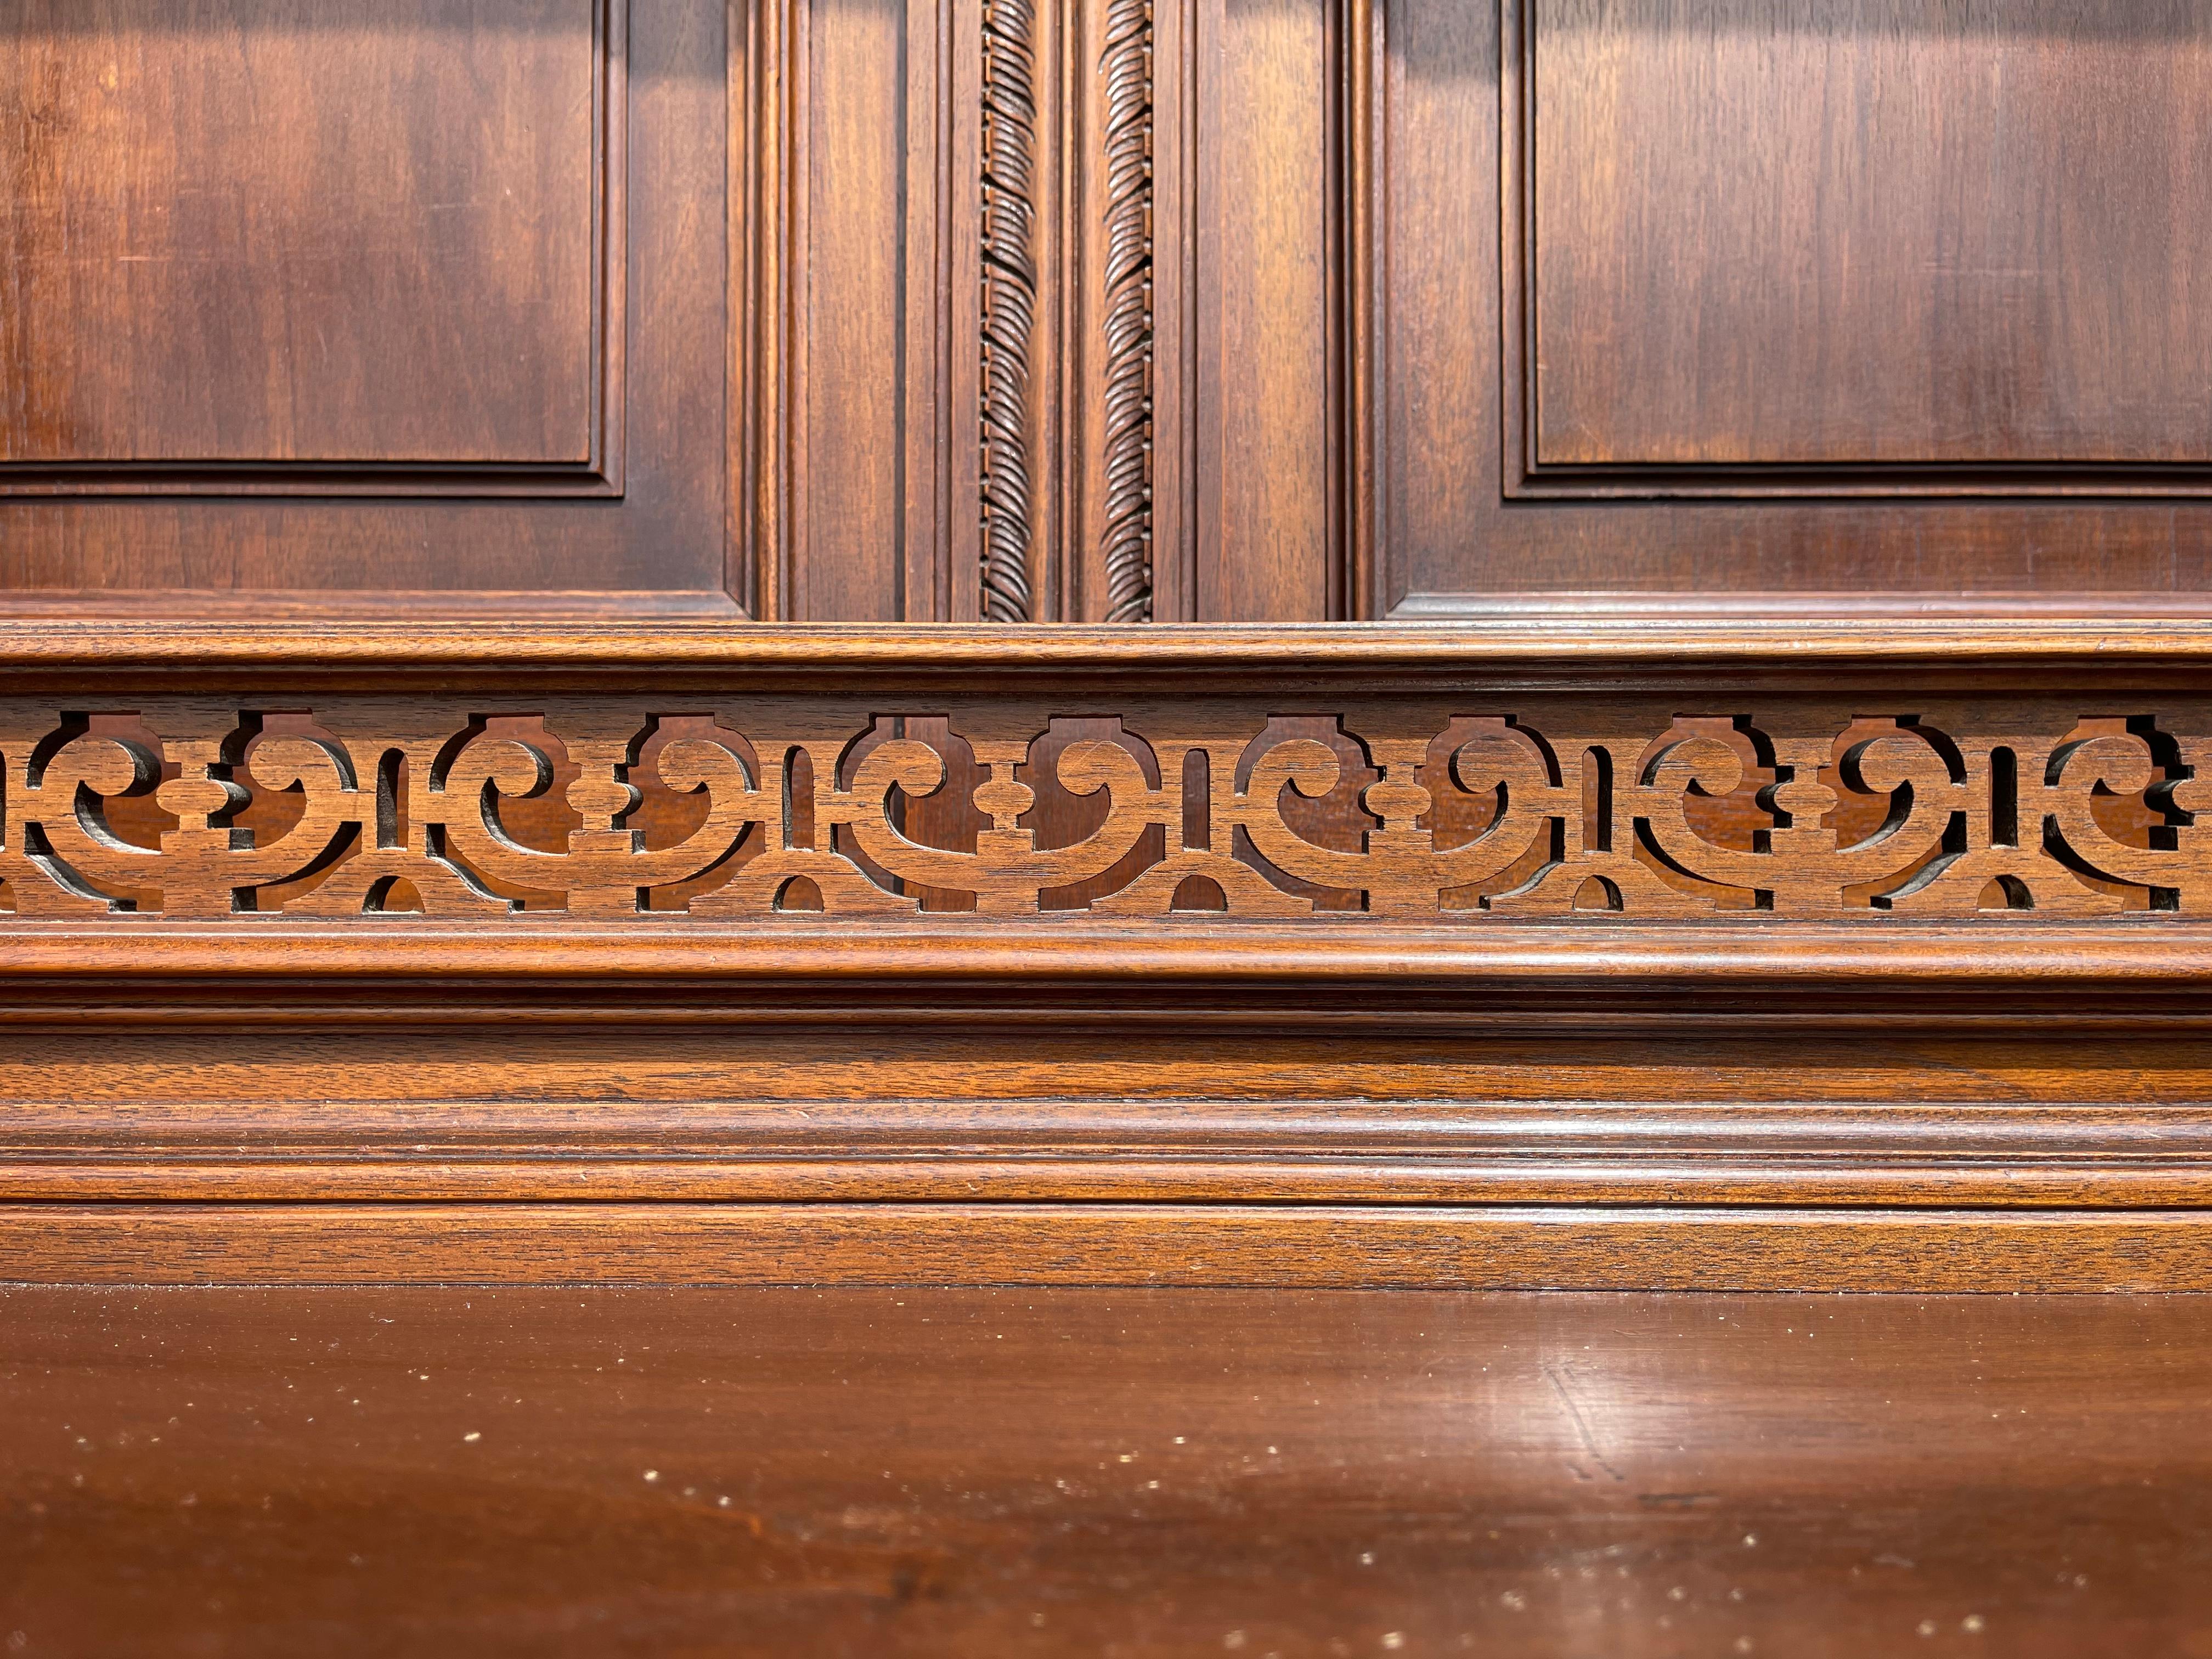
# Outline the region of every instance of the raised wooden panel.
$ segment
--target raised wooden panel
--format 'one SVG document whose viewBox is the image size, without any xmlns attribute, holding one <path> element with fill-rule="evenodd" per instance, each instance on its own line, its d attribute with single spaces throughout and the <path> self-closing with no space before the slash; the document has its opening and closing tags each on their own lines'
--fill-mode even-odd
<svg viewBox="0 0 2212 1659">
<path fill-rule="evenodd" d="M 0 493 L 339 486 L 386 492 L 551 472 L 544 482 L 617 486 L 621 283 L 604 256 L 609 237 L 620 247 L 623 0 L 507 0 L 491 10 L 452 0 L 222 0 L 184 12 L 159 0 L 28 1 L 0 28 L 0 252 L 9 283 L 0 317 Z"/>
<path fill-rule="evenodd" d="M 1529 353 L 1524 367 L 1532 468 L 1901 469 L 1938 488 L 1954 468 L 1994 472 L 2015 489 L 2061 484 L 2083 468 L 2202 487 L 2212 446 L 2212 9 L 2183 0 L 2022 0 L 2000 7 L 1931 7 L 1917 0 L 1826 0 L 1814 7 L 1749 0 L 1532 0 L 1524 47 L 1527 203 L 1525 272 Z"/>
<path fill-rule="evenodd" d="M 726 8 L 685 0 L 386 0 L 362 8 L 307 0 L 227 0 L 192 8 L 117 3 L 9 9 L 0 72 L 75 127 L 58 143 L 21 100 L 0 94 L 0 155 L 19 170 L 42 154 L 38 187 L 0 193 L 10 281 L 37 290 L 28 312 L 0 309 L 0 376 L 17 429 L 43 424 L 35 446 L 1 465 L 0 610 L 50 614 L 741 616 L 757 603 L 752 546 L 731 532 L 745 433 L 733 410 L 729 343 L 740 314 L 747 206 L 731 211 L 733 48 Z M 85 314 L 68 319 L 52 254 L 64 238 L 97 258 L 74 275 Z M 87 411 L 64 430 L 58 386 Z"/>
<path fill-rule="evenodd" d="M 1352 514 L 1353 614 L 1404 619 L 1540 614 L 1570 629 L 1625 613 L 1900 617 L 1936 605 L 1962 612 L 2197 615 L 2212 589 L 2212 513 L 2195 455 L 2204 451 L 2207 328 L 2191 300 L 2212 224 L 2203 188 L 2203 9 L 2183 7 L 1838 8 L 1404 0 L 1389 7 L 1370 72 L 1347 55 L 1346 87 L 1373 100 L 1373 145 L 1346 127 L 1347 155 L 1372 161 L 1371 184 L 1346 174 L 1347 279 L 1375 301 L 1346 357 L 1368 368 L 1346 477 L 1373 477 L 1373 509 Z M 1578 386 L 1588 447 L 1538 454 L 1537 365 Z M 1826 427 L 1854 383 L 1923 410 L 1923 424 L 1856 411 L 1883 430 L 1863 445 Z M 1842 299 L 1890 284 L 1924 297 L 1888 316 L 1842 314 Z M 1579 62 L 1582 100 L 1540 126 L 1544 84 Z M 1942 102 L 1935 94 L 1973 64 L 2002 74 Z M 1939 262 L 1903 252 L 1948 223 L 1955 240 Z M 2135 165 L 2146 173 L 2090 204 L 2101 176 Z M 1667 283 L 1700 288 L 1696 307 L 1649 299 Z M 1888 125 L 1842 118 L 1846 91 Z M 2082 230 L 2124 206 L 2130 217 L 2104 238 Z M 1364 288 L 1353 256 L 1364 234 L 1376 250 Z M 1937 416 L 1954 422 L 1950 449 L 1934 447 Z M 2000 96 L 2016 121 L 1984 131 Z M 1631 111 L 1603 88 L 1642 88 Z M 1563 228 L 1547 198 L 1584 215 Z M 1629 275 L 1628 249 L 1658 275 Z M 1896 128 L 1935 137 L 1918 151 Z M 2021 296 L 2045 296 L 2039 323 Z"/>
</svg>

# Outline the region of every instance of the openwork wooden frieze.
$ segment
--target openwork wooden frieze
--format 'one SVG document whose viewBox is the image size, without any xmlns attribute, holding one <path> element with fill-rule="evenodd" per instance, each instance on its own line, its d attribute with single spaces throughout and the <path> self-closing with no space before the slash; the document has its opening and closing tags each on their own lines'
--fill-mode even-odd
<svg viewBox="0 0 2212 1659">
<path fill-rule="evenodd" d="M 1411 698 L 1291 710 L 1224 699 L 1125 702 L 1111 711 L 975 699 L 890 711 L 857 701 L 781 696 L 647 704 L 593 696 L 502 707 L 355 696 L 288 706 L 171 698 L 66 708 L 0 702 L 0 904 L 23 919 L 138 913 L 174 917 L 573 915 L 679 918 L 921 915 L 1297 917 L 1323 911 L 1407 919 L 1567 916 L 2074 916 L 2211 911 L 2212 706 L 2172 712 L 2039 700 L 1886 712 L 1804 701 L 1753 712 L 1678 713 L 1649 698 L 1549 699 L 1509 709 Z"/>
</svg>

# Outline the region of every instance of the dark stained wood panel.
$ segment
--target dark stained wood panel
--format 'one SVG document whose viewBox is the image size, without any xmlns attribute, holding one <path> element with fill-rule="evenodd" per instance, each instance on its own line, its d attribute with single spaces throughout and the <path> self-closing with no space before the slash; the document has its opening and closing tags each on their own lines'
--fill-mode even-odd
<svg viewBox="0 0 2212 1659">
<path fill-rule="evenodd" d="M 192 8 L 43 1 L 10 9 L 0 117 L 12 306 L 0 309 L 0 587 L 11 608 L 735 616 L 821 621 L 1406 619 L 1547 606 L 1594 592 L 1706 611 L 1743 595 L 1844 594 L 1879 608 L 1925 595 L 2191 594 L 2212 587 L 2212 325 L 2204 322 L 2207 18 L 2200 0 L 2075 8 L 1662 0 L 1210 0 L 1166 9 L 1122 0 L 786 0 L 750 8 L 598 0 L 385 0 L 358 17 L 326 0 L 211 0 Z"/>
<path fill-rule="evenodd" d="M 1525 313 L 1527 173 L 1522 128 L 1528 9 L 1413 0 L 1393 8 L 1373 82 L 1382 155 L 1371 196 L 1351 195 L 1347 212 L 1370 219 L 1386 271 L 1374 335 L 1378 554 L 1354 595 L 1359 614 L 1408 619 L 1537 611 L 1571 631 L 1592 596 L 1684 617 L 1724 609 L 1743 616 L 1820 612 L 1898 616 L 1932 602 L 1959 607 L 2067 606 L 2063 594 L 2099 594 L 2088 606 L 2191 608 L 2190 596 L 2212 587 L 2212 513 L 2200 498 L 2203 470 L 2179 463 L 1905 464 L 1534 465 L 1523 398 L 1534 376 Z M 2172 55 L 2175 86 L 2187 81 L 2196 40 L 2164 10 L 2105 8 L 2083 24 L 2085 50 L 2136 52 L 2148 83 L 2153 57 Z M 2069 121 L 2086 142 L 2116 118 L 2100 94 L 2080 94 Z M 2075 246 L 2063 254 L 2077 285 L 2105 269 L 2095 249 Z M 1805 9 L 1745 9 L 1745 30 L 1807 15 Z M 1562 167 L 1606 166 L 1583 134 Z M 1638 210 L 1655 239 L 1666 235 L 1670 210 L 1656 203 Z M 1681 403 L 1669 417 L 1684 432 L 1699 431 L 1698 407 Z M 1753 279 L 1755 270 L 1717 283 L 1715 304 Z M 1942 55 L 1948 36 L 1934 29 L 1917 49 Z M 1644 35 L 1638 51 L 1665 54 L 1666 38 Z M 1640 155 L 1674 140 L 1634 134 Z M 1830 349 L 1838 358 L 1859 346 L 1847 335 Z M 1997 12 L 1972 13 L 1988 34 Z M 2008 52 L 2030 37 L 2004 34 Z"/>
<path fill-rule="evenodd" d="M 1535 0 L 1531 46 L 1535 459 L 1546 465 L 2197 464 L 2212 459 L 2212 16 L 2195 0 L 2029 0 L 1930 5 L 1924 0 Z"/>
<path fill-rule="evenodd" d="M 899 533 L 902 520 L 901 355 L 907 189 L 904 126 L 899 118 L 905 67 L 906 8 L 896 0 L 825 0 L 807 8 L 805 237 L 795 275 L 806 354 L 799 418 L 811 463 L 804 475 L 805 586 L 788 615 L 794 620 L 896 620 L 901 617 Z"/>
<path fill-rule="evenodd" d="M 46 1290 L 0 1291 L 0 1638 L 25 1655 L 692 1655 L 1378 1656 L 1965 1656 L 2192 1655 L 2211 1624 L 2211 1308 L 2203 1297 L 1749 1297 L 1104 1291 L 496 1290 L 481 1287 L 206 1291 Z"/>
<path fill-rule="evenodd" d="M 599 169 L 605 113 L 600 6 L 592 0 L 217 0 L 182 9 L 164 0 L 25 0 L 0 26 L 0 463 L 362 463 L 583 465 L 593 459 L 600 410 Z"/>
<path fill-rule="evenodd" d="M 403 436 L 386 422 L 422 421 L 452 441 L 451 453 L 426 459 L 394 444 L 369 456 L 25 462 L 0 515 L 0 601 L 10 609 L 146 614 L 307 615 L 739 614 L 757 602 L 751 548 L 732 536 L 732 366 L 725 348 L 745 300 L 732 289 L 731 213 L 731 43 L 720 7 L 562 0 L 562 4 L 392 5 L 356 19 L 338 7 L 255 0 L 263 104 L 316 110 L 311 132 L 349 131 L 388 169 L 482 168 L 501 156 L 538 157 L 576 188 L 482 219 L 435 210 L 477 198 L 444 189 L 318 209 L 329 222 L 373 214 L 390 246 L 441 253 L 451 306 L 385 319 L 373 307 L 358 313 L 362 335 L 415 380 L 428 412 L 384 409 L 361 385 L 331 386 L 324 416 L 365 443 Z M 576 276 L 556 278 L 578 326 L 553 328 L 536 307 L 509 313 L 506 280 L 465 266 L 471 246 L 446 218 L 514 238 L 484 257 L 529 266 L 539 243 L 559 242 Z M 499 460 L 465 436 L 472 422 L 545 425 L 538 386 L 555 362 L 574 393 L 545 392 L 565 428 L 595 434 L 589 444 L 538 442 L 538 459 Z M 149 340 L 202 341 L 225 325 L 219 292 L 184 287 L 130 308 L 130 327 Z M 270 302 L 305 315 L 325 302 L 314 283 L 266 240 L 245 246 L 246 270 Z M 224 111 L 195 106 L 191 125 L 143 136 L 141 167 L 226 133 Z M 57 8 L 36 48 L 58 60 L 104 37 L 69 27 L 80 14 Z M 271 369 L 303 376 L 316 360 L 313 337 L 296 335 L 270 345 Z M 199 37 L 140 9 L 144 40 L 179 59 Z M 309 172 L 312 157 L 272 144 L 246 183 Z M 356 117 L 340 95 L 349 66 L 391 71 Z M 486 173 L 472 187 L 522 198 L 531 181 Z M 209 406 L 262 410 L 258 384 Z M 241 14 L 229 7 L 182 14 L 216 24 Z M 88 327 L 63 353 L 105 349 Z M 0 124 L 0 145 L 20 139 L 27 123 Z"/>
<path fill-rule="evenodd" d="M 1331 264 L 1336 176 L 1334 7 L 1322 0 L 1198 0 L 1198 445 L 1200 459 L 1196 620 L 1255 622 L 1329 618 L 1334 612 L 1332 574 L 1336 559 L 1334 343 L 1336 283 Z"/>
</svg>

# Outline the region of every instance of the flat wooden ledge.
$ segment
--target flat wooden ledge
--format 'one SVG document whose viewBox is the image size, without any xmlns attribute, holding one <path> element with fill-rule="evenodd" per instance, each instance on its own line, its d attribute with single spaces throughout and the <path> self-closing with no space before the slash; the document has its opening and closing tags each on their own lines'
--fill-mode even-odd
<svg viewBox="0 0 2212 1659">
<path fill-rule="evenodd" d="M 1603 1653 L 1612 1659 L 2191 1654 L 2210 1623 L 2212 1300 L 2186 1297 L 1584 1297 L 1195 1290 L 537 1290 L 443 1288 L 0 1291 L 0 1448 L 10 1570 L 0 1582 L 0 1639 L 22 1630 L 25 1656 L 207 1652 L 353 1659 L 406 1652 L 507 1659 L 680 1654 L 1167 1659 Z"/>
<path fill-rule="evenodd" d="M 1198 915 L 1109 922 L 1075 911 L 1006 917 L 865 921 L 798 913 L 762 921 L 711 921 L 679 913 L 644 913 L 614 922 L 574 920 L 557 912 L 481 921 L 436 921 L 404 915 L 320 922 L 246 915 L 215 923 L 119 916 L 88 921 L 10 920 L 0 939 L 0 976 L 199 974 L 211 969 L 353 974 L 455 972 L 526 977 L 565 971 L 820 973 L 824 975 L 1155 977 L 1170 969 L 1208 978 L 1547 978 L 1561 975 L 1736 981 L 1844 975 L 1865 977 L 2212 979 L 2212 923 L 2157 915 L 2079 921 L 1924 921 L 1874 914 L 1835 924 L 1782 918 L 1639 923 L 1610 916 L 1516 923 L 1469 912 L 1468 918 L 1401 926 L 1355 914 L 1314 921 L 1220 921 Z"/>
<path fill-rule="evenodd" d="M 1659 670 L 1724 674 L 1752 667 L 1817 673 L 1855 667 L 1940 672 L 2002 664 L 2120 671 L 2199 672 L 2212 660 L 2212 623 L 2179 606 L 2136 613 L 1820 609 L 1782 616 L 1639 609 L 1519 611 L 1477 621 L 1334 624 L 1055 626 L 763 624 L 678 616 L 629 623 L 557 620 L 240 621 L 0 614 L 0 672 L 187 672 L 198 677 L 374 670 L 417 676 L 476 670 L 523 675 L 556 671 L 638 675 L 830 669 L 850 674 L 975 672 L 1011 678 L 1091 673 L 1228 677 L 1269 668 L 1312 675 Z"/>
<path fill-rule="evenodd" d="M 0 1281 L 54 1284 L 602 1284 L 1102 1285 L 1948 1292 L 2212 1291 L 2212 1211 L 2074 1212 L 1598 1207 L 1103 1205 L 985 1206 L 940 1203 L 836 1205 L 0 1205 Z"/>
</svg>

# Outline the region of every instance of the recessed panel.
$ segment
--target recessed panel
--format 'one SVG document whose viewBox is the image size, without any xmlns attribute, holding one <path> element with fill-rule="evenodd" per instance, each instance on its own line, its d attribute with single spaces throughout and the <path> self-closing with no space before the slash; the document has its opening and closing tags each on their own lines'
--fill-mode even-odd
<svg viewBox="0 0 2212 1659">
<path fill-rule="evenodd" d="M 596 459 L 605 292 L 598 278 L 606 46 L 600 0 L 17 0 L 0 25 L 0 484 L 70 468 L 438 466 L 581 467 Z"/>
<path fill-rule="evenodd" d="M 1531 467 L 2076 468 L 2195 468 L 2212 459 L 2212 4 L 2178 0 L 1532 0 L 1526 59 L 1528 380 Z"/>
</svg>

